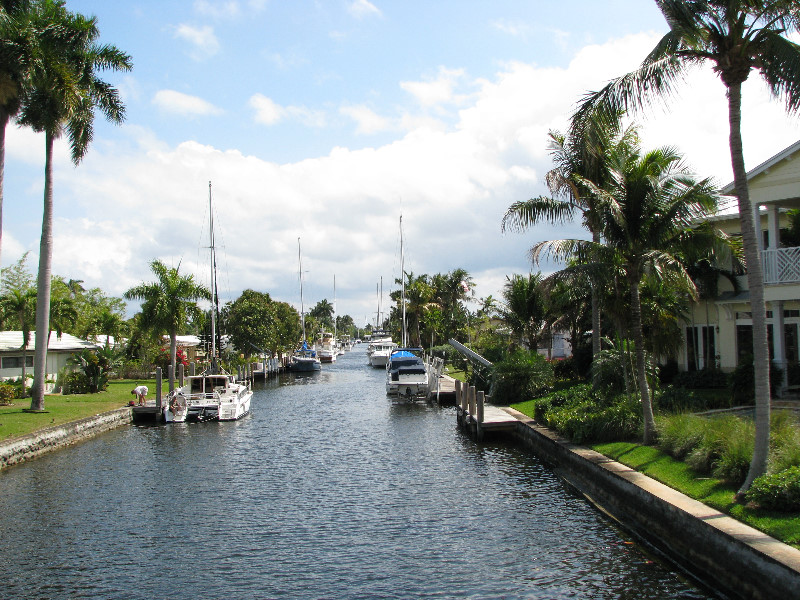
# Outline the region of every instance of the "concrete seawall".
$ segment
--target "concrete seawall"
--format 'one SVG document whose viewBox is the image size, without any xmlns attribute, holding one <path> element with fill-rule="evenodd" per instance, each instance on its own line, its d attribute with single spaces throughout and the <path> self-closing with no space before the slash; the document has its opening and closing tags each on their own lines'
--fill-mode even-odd
<svg viewBox="0 0 800 600">
<path fill-rule="evenodd" d="M 35 458 L 45 453 L 62 448 L 94 436 L 98 434 L 132 422 L 132 412 L 130 407 L 122 408 L 102 413 L 76 421 L 54 426 L 23 436 L 6 440 L 0 442 L 0 469 Z"/>
<path fill-rule="evenodd" d="M 597 505 L 635 534 L 646 540 L 704 583 L 732 598 L 762 599 L 797 598 L 800 594 L 800 551 L 682 494 L 636 471 L 587 448 L 572 444 L 518 411 L 505 409 L 520 421 L 512 433 L 515 439 L 541 458 L 556 467 L 560 475 Z"/>
</svg>

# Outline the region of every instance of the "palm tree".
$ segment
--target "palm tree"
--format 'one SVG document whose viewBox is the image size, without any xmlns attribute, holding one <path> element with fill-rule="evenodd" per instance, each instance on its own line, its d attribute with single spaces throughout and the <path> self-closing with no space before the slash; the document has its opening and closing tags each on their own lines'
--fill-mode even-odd
<svg viewBox="0 0 800 600">
<path fill-rule="evenodd" d="M 30 341 L 30 335 L 33 324 L 33 319 L 36 302 L 36 294 L 35 290 L 31 289 L 24 290 L 20 289 L 9 289 L 0 299 L 0 310 L 2 311 L 4 318 L 12 318 L 16 319 L 22 333 L 22 342 L 21 349 L 23 354 L 22 359 L 22 389 L 24 395 L 26 388 L 26 361 L 27 355 L 26 351 Z"/>
<path fill-rule="evenodd" d="M 31 47 L 31 42 L 36 43 L 36 36 L 30 35 L 29 0 L 0 0 L 0 246 L 2 242 L 2 224 L 3 190 L 5 155 L 5 138 L 7 126 L 11 118 L 17 114 L 20 108 L 20 102 L 31 59 L 36 54 L 35 49 Z"/>
<path fill-rule="evenodd" d="M 96 18 L 68 12 L 62 0 L 43 0 L 32 5 L 32 18 L 40 34 L 41 61 L 30 72 L 30 88 L 25 91 L 18 122 L 45 134 L 45 163 L 44 206 L 38 271 L 34 376 L 31 410 L 43 410 L 51 286 L 53 198 L 52 159 L 54 141 L 66 130 L 69 138 L 73 163 L 77 165 L 87 152 L 93 135 L 94 108 L 99 108 L 107 119 L 119 124 L 124 118 L 124 107 L 116 89 L 98 77 L 96 70 L 130 70 L 131 58 L 113 46 L 96 44 L 99 34 Z M 51 35 L 56 30 L 60 35 Z"/>
<path fill-rule="evenodd" d="M 622 144 L 609 157 L 609 179 L 604 190 L 589 181 L 583 181 L 601 201 L 603 215 L 602 244 L 577 240 L 548 241 L 537 244 L 531 252 L 536 260 L 544 253 L 551 252 L 558 258 L 589 258 L 606 262 L 621 262 L 630 296 L 630 326 L 635 346 L 637 381 L 641 398 L 644 430 L 643 440 L 646 445 L 652 442 L 654 431 L 652 403 L 648 383 L 642 320 L 641 286 L 645 273 L 649 271 L 663 279 L 681 282 L 687 291 L 694 292 L 694 287 L 678 257 L 688 245 L 712 245 L 716 240 L 710 227 L 697 228 L 693 225 L 700 217 L 710 214 L 717 207 L 717 194 L 709 180 L 696 180 L 680 163 L 680 155 L 671 148 L 658 149 L 644 154 L 635 146 Z"/>
<path fill-rule="evenodd" d="M 621 132 L 618 121 L 588 118 L 573 125 L 568 136 L 558 131 L 550 131 L 548 146 L 555 165 L 544 177 L 551 195 L 516 202 L 509 207 L 502 220 L 502 231 L 508 229 L 519 231 L 531 228 L 543 220 L 556 224 L 562 224 L 573 219 L 577 213 L 581 216 L 583 226 L 590 232 L 594 243 L 599 243 L 601 226 L 598 200 L 582 181 L 589 180 L 601 188 L 608 177 L 605 157 L 614 144 L 629 143 L 636 132 L 631 128 Z M 592 351 L 595 355 L 600 349 L 601 325 L 598 286 L 602 285 L 600 281 L 592 279 Z"/>
<path fill-rule="evenodd" d="M 157 278 L 156 282 L 139 284 L 125 292 L 124 298 L 128 300 L 142 300 L 141 317 L 141 326 L 149 330 L 157 337 L 167 332 L 170 338 L 170 363 L 173 369 L 169 381 L 169 391 L 174 390 L 177 343 L 177 334 L 185 328 L 190 317 L 200 318 L 201 312 L 195 301 L 202 299 L 211 301 L 212 295 L 210 290 L 201 284 L 196 283 L 192 275 L 181 276 L 177 268 L 168 268 L 159 260 L 153 260 L 150 264 L 151 269 Z"/>
<path fill-rule="evenodd" d="M 541 273 L 530 273 L 526 276 L 517 274 L 506 277 L 506 282 L 502 291 L 503 301 L 498 308 L 501 318 L 511 330 L 518 339 L 523 341 L 529 350 L 536 351 L 546 332 L 548 323 L 548 302 Z"/>
<path fill-rule="evenodd" d="M 578 110 L 578 121 L 596 111 L 613 119 L 623 110 L 640 110 L 656 98 L 670 98 L 676 84 L 682 81 L 687 70 L 694 65 L 710 62 L 726 88 L 728 101 L 729 142 L 735 193 L 737 197 L 752 316 L 756 411 L 755 446 L 748 475 L 736 496 L 740 500 L 755 478 L 766 471 L 769 446 L 770 398 L 768 343 L 763 281 L 755 216 L 749 195 L 741 132 L 741 87 L 754 69 L 759 72 L 774 96 L 785 100 L 788 112 L 797 112 L 800 107 L 800 46 L 788 40 L 784 35 L 797 31 L 800 24 L 800 8 L 796 2 L 781 0 L 655 0 L 670 28 L 637 70 L 613 81 L 600 91 L 589 95 Z"/>
<path fill-rule="evenodd" d="M 50 305 L 50 316 L 49 318 L 50 328 L 55 330 L 59 338 L 63 332 L 73 326 L 77 320 L 78 315 L 74 300 L 68 297 L 52 298 Z M 48 331 L 48 346 L 51 331 Z"/>
</svg>

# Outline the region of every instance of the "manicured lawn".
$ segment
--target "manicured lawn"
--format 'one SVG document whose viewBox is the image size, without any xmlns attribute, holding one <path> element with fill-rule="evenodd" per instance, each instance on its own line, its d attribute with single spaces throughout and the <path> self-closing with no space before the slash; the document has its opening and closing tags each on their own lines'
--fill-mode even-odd
<svg viewBox="0 0 800 600">
<path fill-rule="evenodd" d="M 733 501 L 737 488 L 725 482 L 713 478 L 699 477 L 684 463 L 676 460 L 655 448 L 628 442 L 615 442 L 592 445 L 592 449 L 632 468 L 681 492 L 690 497 L 731 516 L 788 544 L 800 548 L 800 519 L 797 515 L 771 512 L 738 504 Z"/>
<path fill-rule="evenodd" d="M 147 385 L 150 390 L 149 399 L 155 398 L 155 381 L 136 381 L 116 380 L 109 383 L 108 390 L 97 394 L 51 395 L 45 396 L 45 413 L 27 413 L 22 410 L 30 408 L 30 398 L 15 400 L 14 406 L 0 406 L 0 440 L 24 435 L 40 429 L 73 421 L 125 406 L 133 397 L 129 392 L 138 384 Z"/>
</svg>

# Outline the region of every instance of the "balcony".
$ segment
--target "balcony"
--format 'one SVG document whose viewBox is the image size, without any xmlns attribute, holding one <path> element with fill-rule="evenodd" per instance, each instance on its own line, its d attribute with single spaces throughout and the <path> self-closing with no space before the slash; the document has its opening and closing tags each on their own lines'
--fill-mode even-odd
<svg viewBox="0 0 800 600">
<path fill-rule="evenodd" d="M 764 284 L 800 283 L 800 247 L 789 247 L 791 248 L 769 249 L 762 250 L 762 255 L 764 275 Z"/>
</svg>

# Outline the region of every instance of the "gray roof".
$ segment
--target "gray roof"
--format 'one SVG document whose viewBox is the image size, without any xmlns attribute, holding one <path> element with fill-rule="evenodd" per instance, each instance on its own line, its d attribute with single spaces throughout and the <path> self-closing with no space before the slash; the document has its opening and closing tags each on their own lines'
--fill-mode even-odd
<svg viewBox="0 0 800 600">
<path fill-rule="evenodd" d="M 74 352 L 82 350 L 86 348 L 95 349 L 100 349 L 100 345 L 78 338 L 69 334 L 64 333 L 59 337 L 56 332 L 51 332 L 51 334 L 48 346 L 48 351 L 63 352 Z M 23 341 L 22 331 L 0 331 L 0 352 L 20 351 Z M 35 333 L 32 330 L 27 348 L 28 351 L 33 351 L 34 347 Z"/>
</svg>

